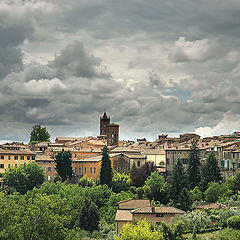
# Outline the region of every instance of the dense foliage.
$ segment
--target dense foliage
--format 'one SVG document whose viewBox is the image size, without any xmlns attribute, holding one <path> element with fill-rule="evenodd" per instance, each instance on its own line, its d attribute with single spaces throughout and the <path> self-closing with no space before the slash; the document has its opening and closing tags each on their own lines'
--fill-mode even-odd
<svg viewBox="0 0 240 240">
<path fill-rule="evenodd" d="M 118 240 L 179 240 L 184 239 L 183 236 L 184 227 L 182 222 L 177 223 L 174 227 L 173 229 L 163 222 L 158 227 L 150 223 L 145 220 L 141 220 L 141 221 L 131 224 L 127 224 L 123 226 L 118 238 L 117 236 L 115 239 Z"/>
<path fill-rule="evenodd" d="M 7 169 L 6 170 L 3 176 L 3 180 L 5 185 L 9 188 L 13 188 L 14 189 L 20 193 L 23 194 L 37 186 L 40 186 L 44 181 L 45 175 L 44 177 L 43 169 L 37 164 L 33 162 L 32 162 L 28 164 L 25 163 L 17 167 L 11 167 Z"/>
<path fill-rule="evenodd" d="M 191 150 L 190 148 L 189 161 L 189 165 L 187 173 L 188 173 L 188 180 L 190 189 L 194 189 L 195 187 L 200 185 L 201 178 L 200 167 L 201 166 L 200 159 L 200 153 L 198 148 L 197 145 L 198 142 L 195 140 L 193 140 L 192 143 Z"/>
<path fill-rule="evenodd" d="M 111 186 L 112 182 L 112 179 L 113 175 L 111 162 L 108 153 L 108 148 L 105 146 L 102 151 L 102 157 L 100 173 L 100 184 L 105 185 L 103 184 L 108 184 L 106 185 Z"/>
<path fill-rule="evenodd" d="M 45 141 L 50 142 L 50 135 L 46 128 L 45 127 L 41 127 L 41 125 L 40 124 L 36 124 L 33 128 L 30 134 L 30 139 L 29 144 L 32 145 L 40 142 L 44 142 Z"/>
<path fill-rule="evenodd" d="M 72 155 L 70 151 L 64 151 L 64 149 L 55 156 L 56 170 L 59 176 L 61 177 L 62 181 L 64 181 L 68 179 L 71 179 L 73 174 L 72 165 Z"/>
<path fill-rule="evenodd" d="M 202 167 L 202 175 L 201 186 L 203 190 L 206 190 L 209 183 L 212 182 L 220 182 L 222 179 L 219 164 L 218 166 L 218 162 L 214 154 L 215 153 L 211 153 L 208 157 L 205 163 Z"/>
<path fill-rule="evenodd" d="M 137 187 L 142 187 L 144 184 L 146 180 L 151 174 L 153 172 L 157 170 L 157 169 L 153 162 L 146 162 L 145 164 L 138 168 L 134 167 L 134 164 L 131 170 L 130 175 L 132 181 L 132 185 L 136 186 Z"/>
</svg>

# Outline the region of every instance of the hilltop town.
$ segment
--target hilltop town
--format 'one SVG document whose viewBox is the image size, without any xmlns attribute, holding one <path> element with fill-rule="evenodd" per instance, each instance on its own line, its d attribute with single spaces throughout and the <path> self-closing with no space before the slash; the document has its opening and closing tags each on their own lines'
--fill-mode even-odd
<svg viewBox="0 0 240 240">
<path fill-rule="evenodd" d="M 164 176 L 168 176 L 172 171 L 177 159 L 181 159 L 185 169 L 188 167 L 188 159 L 192 141 L 197 140 L 197 144 L 200 151 L 201 163 L 204 163 L 210 153 L 214 153 L 221 168 L 222 177 L 226 179 L 231 176 L 236 176 L 240 171 L 240 132 L 235 132 L 229 135 L 222 135 L 203 138 L 195 133 L 184 133 L 177 137 L 170 137 L 164 134 L 159 135 L 157 141 L 148 141 L 144 138 L 133 141 L 119 141 L 119 125 L 111 122 L 105 111 L 103 115 L 100 119 L 100 131 L 98 136 L 82 137 L 57 137 L 54 142 L 41 142 L 34 145 L 30 145 L 18 142 L 8 143 L 0 145 L 0 174 L 5 172 L 6 169 L 12 166 L 16 166 L 33 161 L 40 165 L 44 169 L 45 175 L 45 181 L 52 182 L 57 174 L 54 161 L 56 154 L 63 150 L 71 152 L 73 162 L 72 166 L 74 174 L 78 179 L 85 175 L 95 180 L 99 178 L 102 154 L 102 148 L 108 145 L 110 159 L 111 159 L 113 169 L 118 172 L 129 172 L 130 169 L 134 162 L 137 167 L 141 167 L 147 162 L 152 161 L 156 167 L 159 173 Z M 1 185 L 2 181 L 0 177 Z"/>
</svg>

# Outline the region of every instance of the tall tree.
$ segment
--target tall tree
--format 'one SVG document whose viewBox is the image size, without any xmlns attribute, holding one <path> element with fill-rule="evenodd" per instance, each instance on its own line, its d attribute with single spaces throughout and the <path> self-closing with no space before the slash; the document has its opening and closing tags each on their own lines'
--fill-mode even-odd
<svg viewBox="0 0 240 240">
<path fill-rule="evenodd" d="M 161 202 L 162 204 L 166 204 L 168 203 L 167 192 L 167 186 L 164 177 L 159 175 L 160 174 L 156 171 L 155 171 L 151 173 L 151 174 L 147 179 L 145 182 L 145 186 L 143 188 L 145 193 L 144 195 L 149 199 Z"/>
<path fill-rule="evenodd" d="M 111 162 L 108 153 L 108 149 L 106 145 L 102 150 L 102 158 L 101 162 L 100 177 L 100 183 L 101 185 L 108 184 L 106 185 L 111 186 L 113 174 Z"/>
<path fill-rule="evenodd" d="M 140 187 L 144 185 L 144 183 L 149 176 L 150 176 L 152 172 L 156 171 L 157 169 L 153 162 L 149 162 L 151 161 L 145 163 L 145 164 L 138 168 L 132 168 L 131 173 L 130 171 L 130 175 L 132 182 L 132 184 L 137 187 Z"/>
<path fill-rule="evenodd" d="M 72 165 L 72 155 L 70 151 L 64 151 L 64 149 L 56 155 L 55 160 L 56 166 L 56 170 L 59 176 L 61 177 L 62 181 L 64 181 L 68 178 L 71 179 L 73 174 Z"/>
<path fill-rule="evenodd" d="M 170 194 L 170 198 L 174 201 L 172 202 L 177 203 L 179 199 L 180 194 L 183 188 L 187 187 L 187 178 L 184 170 L 182 161 L 178 159 L 174 167 L 173 168 L 172 175 L 171 175 L 169 180 L 170 186 L 169 192 Z"/>
<path fill-rule="evenodd" d="M 30 139 L 29 144 L 34 144 L 45 141 L 50 142 L 50 135 L 45 126 L 43 129 L 40 124 L 36 124 L 38 125 L 34 125 L 32 130 L 30 134 Z"/>
<path fill-rule="evenodd" d="M 17 167 L 13 167 L 6 169 L 6 171 L 3 176 L 4 185 L 5 183 L 8 187 L 12 187 L 16 189 L 19 193 L 24 194 L 29 190 L 31 190 L 35 187 L 41 185 L 44 181 L 45 176 L 44 175 L 42 167 L 41 167 L 37 164 L 33 162 L 32 162 L 28 164 L 25 163 Z"/>
<path fill-rule="evenodd" d="M 195 187 L 200 185 L 201 179 L 200 169 L 201 165 L 200 160 L 200 153 L 197 145 L 198 143 L 198 141 L 197 140 L 193 140 L 189 156 L 189 166 L 187 171 L 189 184 L 190 189 L 194 189 Z"/>
<path fill-rule="evenodd" d="M 77 220 L 77 224 L 80 228 L 91 232 L 98 229 L 99 219 L 100 221 L 100 216 L 96 204 L 90 200 L 91 199 L 86 198 L 79 208 Z"/>
<path fill-rule="evenodd" d="M 209 183 L 212 182 L 220 182 L 222 179 L 220 170 L 217 159 L 216 158 L 214 153 L 211 153 L 208 157 L 205 163 L 202 168 L 202 177 L 201 186 L 204 192 L 207 188 Z"/>
</svg>

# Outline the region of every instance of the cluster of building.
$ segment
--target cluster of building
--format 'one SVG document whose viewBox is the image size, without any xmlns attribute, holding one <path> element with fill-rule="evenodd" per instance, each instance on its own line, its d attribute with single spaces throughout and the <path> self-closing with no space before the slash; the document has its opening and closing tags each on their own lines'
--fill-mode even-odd
<svg viewBox="0 0 240 240">
<path fill-rule="evenodd" d="M 148 141 L 144 138 L 136 141 L 119 141 L 119 125 L 110 122 L 110 118 L 105 112 L 100 119 L 100 135 L 96 137 L 81 137 L 77 138 L 63 137 L 57 137 L 54 143 L 48 142 L 42 142 L 32 146 L 21 143 L 7 143 L 0 146 L 0 183 L 1 181 L 1 174 L 5 172 L 5 169 L 14 166 L 33 161 L 43 167 L 45 173 L 46 181 L 52 182 L 57 174 L 55 167 L 54 159 L 57 153 L 63 150 L 72 152 L 72 156 L 73 164 L 72 164 L 74 175 L 79 178 L 86 175 L 95 179 L 99 178 L 101 163 L 102 148 L 107 145 L 109 149 L 109 155 L 112 162 L 113 169 L 119 172 L 128 172 L 131 168 L 134 162 L 138 168 L 148 161 L 152 161 L 162 175 L 167 175 L 172 171 L 177 159 L 181 159 L 186 169 L 188 165 L 188 158 L 191 147 L 192 140 L 197 140 L 202 164 L 211 152 L 215 154 L 221 167 L 223 177 L 236 176 L 240 171 L 240 132 L 235 132 L 229 135 L 225 135 L 202 138 L 198 135 L 193 133 L 182 134 L 178 137 L 173 138 L 163 134 L 158 136 L 157 141 Z"/>
</svg>

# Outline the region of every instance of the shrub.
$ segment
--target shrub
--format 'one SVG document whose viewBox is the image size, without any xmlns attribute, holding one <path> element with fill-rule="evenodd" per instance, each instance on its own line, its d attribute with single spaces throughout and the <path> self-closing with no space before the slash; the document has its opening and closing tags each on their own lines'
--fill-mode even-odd
<svg viewBox="0 0 240 240">
<path fill-rule="evenodd" d="M 240 216 L 233 216 L 229 218 L 228 218 L 227 222 L 227 226 L 235 229 L 240 229 Z"/>
<path fill-rule="evenodd" d="M 195 230 L 199 231 L 202 229 L 203 229 L 207 228 L 211 226 L 211 219 L 209 215 L 205 212 L 201 211 L 197 212 L 192 211 L 194 212 L 187 213 L 189 214 L 184 214 L 181 218 L 181 219 L 183 222 L 186 230 L 189 231 L 193 231 L 195 225 L 198 228 Z"/>
</svg>

